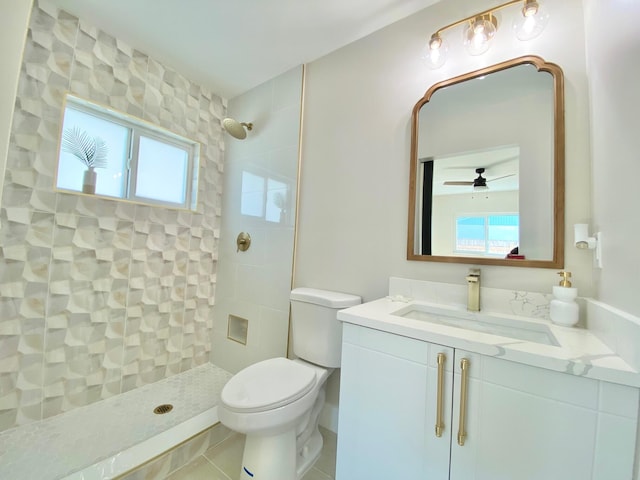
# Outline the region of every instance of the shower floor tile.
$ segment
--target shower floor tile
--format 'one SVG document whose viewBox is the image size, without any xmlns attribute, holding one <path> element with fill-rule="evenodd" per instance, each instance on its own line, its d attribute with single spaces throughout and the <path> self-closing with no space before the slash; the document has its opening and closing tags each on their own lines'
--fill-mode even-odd
<svg viewBox="0 0 640 480">
<path fill-rule="evenodd" d="M 206 364 L 168 378 L 45 420 L 2 432 L 0 436 L 0 479 L 23 480 L 47 480 L 61 478 L 109 459 L 118 459 L 123 451 L 170 429 L 216 406 L 218 393 L 231 377 L 230 373 L 212 364 Z M 152 410 L 160 403 L 171 403 L 174 407 L 170 415 L 155 415 Z"/>
</svg>

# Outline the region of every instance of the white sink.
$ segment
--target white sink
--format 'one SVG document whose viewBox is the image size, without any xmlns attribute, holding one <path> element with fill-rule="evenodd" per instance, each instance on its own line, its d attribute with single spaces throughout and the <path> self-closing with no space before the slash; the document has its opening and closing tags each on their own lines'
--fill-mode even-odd
<svg viewBox="0 0 640 480">
<path fill-rule="evenodd" d="M 494 315 L 442 308 L 431 305 L 412 303 L 391 313 L 392 315 L 463 329 L 542 344 L 556 346 L 560 345 L 546 324 Z"/>
</svg>

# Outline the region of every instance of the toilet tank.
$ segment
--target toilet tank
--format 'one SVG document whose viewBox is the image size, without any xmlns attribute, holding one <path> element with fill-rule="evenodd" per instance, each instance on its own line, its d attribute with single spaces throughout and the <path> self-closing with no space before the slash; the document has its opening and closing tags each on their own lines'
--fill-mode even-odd
<svg viewBox="0 0 640 480">
<path fill-rule="evenodd" d="M 344 293 L 308 288 L 297 288 L 291 291 L 291 315 L 293 339 L 293 352 L 302 359 L 318 365 L 333 368 L 339 367 L 341 362 L 342 324 L 337 318 L 337 311 L 358 304 L 362 302 L 359 296 Z"/>
</svg>

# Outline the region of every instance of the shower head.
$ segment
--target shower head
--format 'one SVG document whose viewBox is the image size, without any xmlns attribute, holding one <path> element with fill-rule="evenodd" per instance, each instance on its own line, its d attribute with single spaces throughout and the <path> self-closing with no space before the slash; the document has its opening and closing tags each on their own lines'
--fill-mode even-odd
<svg viewBox="0 0 640 480">
<path fill-rule="evenodd" d="M 231 118 L 224 118 L 222 121 L 222 126 L 229 134 L 235 138 L 240 139 L 244 139 L 247 135 L 246 130 L 252 131 L 253 124 L 249 123 L 239 122 Z"/>
</svg>

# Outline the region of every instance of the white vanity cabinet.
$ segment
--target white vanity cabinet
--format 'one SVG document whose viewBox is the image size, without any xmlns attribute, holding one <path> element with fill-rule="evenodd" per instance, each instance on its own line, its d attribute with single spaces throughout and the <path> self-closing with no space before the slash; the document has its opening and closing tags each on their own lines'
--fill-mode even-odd
<svg viewBox="0 0 640 480">
<path fill-rule="evenodd" d="M 430 344 L 365 328 L 344 324 L 338 437 L 337 480 L 444 478 L 441 474 L 449 470 L 449 441 L 443 437 L 450 435 L 448 431 L 440 438 L 434 436 L 437 369 L 428 365 L 429 359 L 440 352 L 452 357 L 453 349 Z M 444 404 L 447 416 L 451 417 L 451 361 L 445 387 L 450 397 Z"/>
<path fill-rule="evenodd" d="M 437 480 L 627 480 L 632 479 L 638 409 L 638 389 L 526 365 L 346 323 L 344 323 L 336 480 L 369 480 L 414 479 Z M 461 401 L 465 401 L 465 439 L 459 444 Z M 463 388 L 461 365 L 463 359 L 468 363 L 466 393 Z M 441 401 L 442 436 L 436 436 L 439 397 Z M 444 360 L 439 381 L 438 356 Z"/>
</svg>

